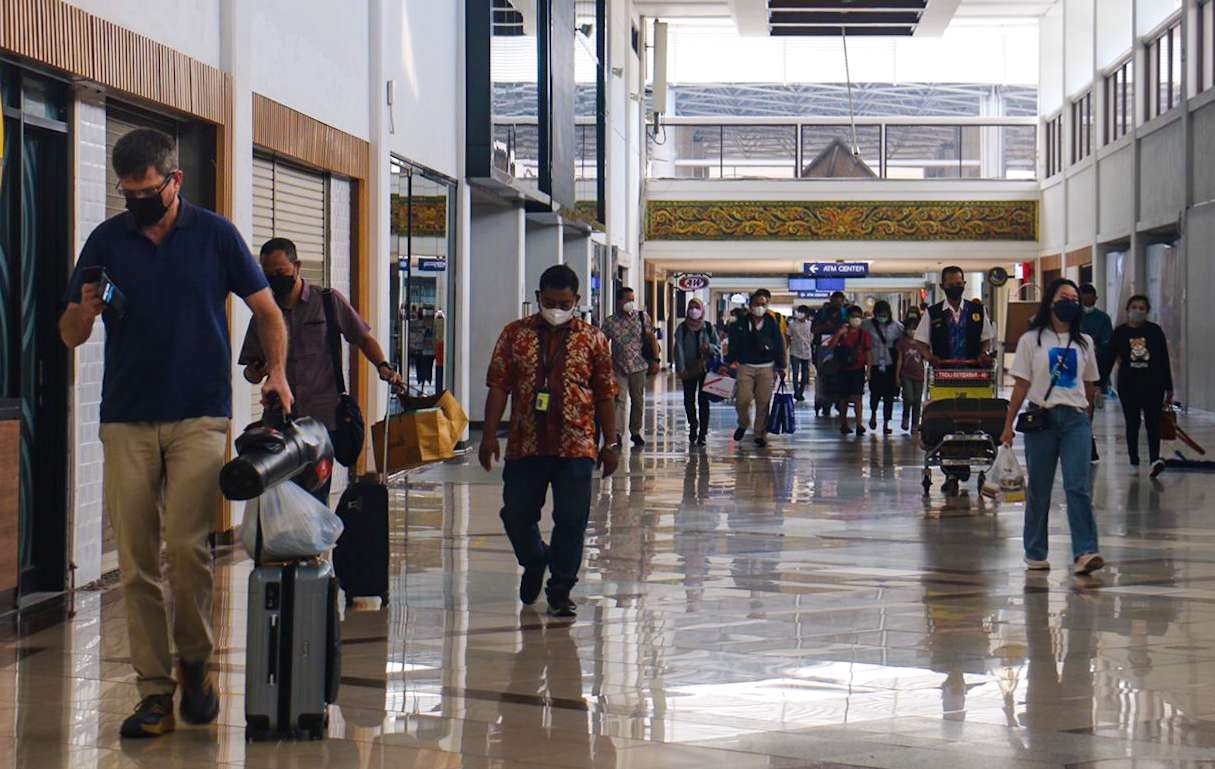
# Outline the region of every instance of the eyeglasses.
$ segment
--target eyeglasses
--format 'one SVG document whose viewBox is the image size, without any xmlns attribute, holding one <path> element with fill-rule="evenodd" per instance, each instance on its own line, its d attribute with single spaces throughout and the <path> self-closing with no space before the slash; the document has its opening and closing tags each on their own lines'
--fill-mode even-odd
<svg viewBox="0 0 1215 769">
<path fill-rule="evenodd" d="M 134 199 L 149 198 L 160 194 L 180 169 L 175 169 L 169 172 L 169 173 L 159 185 L 148 187 L 138 190 L 128 190 L 123 188 L 121 180 L 115 185 L 115 190 L 128 199 Z"/>
</svg>

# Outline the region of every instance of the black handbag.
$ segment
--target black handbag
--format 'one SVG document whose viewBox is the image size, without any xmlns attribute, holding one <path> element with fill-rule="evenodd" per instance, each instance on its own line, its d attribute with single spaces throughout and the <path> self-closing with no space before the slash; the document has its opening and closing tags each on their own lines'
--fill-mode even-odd
<svg viewBox="0 0 1215 769">
<path fill-rule="evenodd" d="M 1040 405 L 1031 403 L 1027 409 L 1018 415 L 1015 425 L 1015 430 L 1023 434 L 1041 432 L 1049 429 L 1049 409 Z M 1063 359 L 1061 356 L 1052 373 L 1050 384 L 1042 402 L 1048 402 L 1058 380 Z M 1069 338 L 1068 349 L 1072 346 Z"/>
<path fill-rule="evenodd" d="M 331 434 L 334 451 L 334 459 L 343 466 L 350 467 L 356 463 L 363 447 L 366 429 L 364 417 L 358 403 L 346 390 L 341 353 L 340 332 L 334 318 L 333 299 L 331 290 L 325 288 L 322 293 L 326 324 L 326 330 L 339 399 L 335 414 L 336 429 Z"/>
</svg>

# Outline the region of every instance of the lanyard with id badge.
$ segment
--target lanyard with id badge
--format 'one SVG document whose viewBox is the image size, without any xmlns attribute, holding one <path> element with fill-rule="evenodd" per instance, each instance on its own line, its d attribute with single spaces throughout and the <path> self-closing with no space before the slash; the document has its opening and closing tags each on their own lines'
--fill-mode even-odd
<svg viewBox="0 0 1215 769">
<path fill-rule="evenodd" d="M 552 394 L 550 388 L 550 376 L 556 360 L 564 357 L 568 334 L 564 329 L 560 333 L 560 340 L 556 359 L 550 359 L 549 348 L 549 328 L 542 328 L 539 333 L 541 364 L 541 379 L 536 392 L 534 402 L 534 412 L 538 418 L 542 420 L 548 416 L 552 403 Z"/>
</svg>

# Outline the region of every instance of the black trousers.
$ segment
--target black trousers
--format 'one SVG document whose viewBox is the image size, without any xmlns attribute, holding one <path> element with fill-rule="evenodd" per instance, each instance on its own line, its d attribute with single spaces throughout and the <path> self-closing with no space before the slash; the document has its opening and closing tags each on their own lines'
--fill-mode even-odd
<svg viewBox="0 0 1215 769">
<path fill-rule="evenodd" d="M 1150 462 L 1160 458 L 1160 424 L 1165 392 L 1161 389 L 1149 388 L 1119 387 L 1118 395 L 1126 421 L 1126 440 L 1131 460 L 1137 462 L 1139 458 L 1139 435 L 1141 418 L 1146 427 Z"/>
<path fill-rule="evenodd" d="M 699 377 L 682 381 L 684 406 L 688 424 L 689 432 L 700 436 L 707 434 L 710 420 L 710 403 L 708 395 L 702 390 L 705 379 L 705 374 Z"/>
<path fill-rule="evenodd" d="M 795 398 L 802 398 L 809 384 L 810 367 L 811 363 L 809 359 L 804 359 L 794 356 L 790 356 Z"/>
<path fill-rule="evenodd" d="M 895 368 L 888 365 L 884 372 L 876 367 L 871 368 L 870 379 L 870 407 L 871 413 L 876 413 L 879 403 L 883 404 L 884 420 L 888 422 L 892 420 L 894 405 L 894 401 L 898 391 L 898 384 L 895 378 Z"/>
<path fill-rule="evenodd" d="M 584 537 L 589 517 L 594 461 L 588 458 L 566 458 L 546 456 L 507 460 L 503 470 L 503 506 L 500 516 L 519 564 L 525 567 L 547 562 L 550 573 L 546 594 L 550 597 L 566 597 L 577 582 L 583 556 Z M 554 526 L 550 544 L 546 545 L 541 537 L 539 523 L 550 485 L 552 489 Z"/>
</svg>

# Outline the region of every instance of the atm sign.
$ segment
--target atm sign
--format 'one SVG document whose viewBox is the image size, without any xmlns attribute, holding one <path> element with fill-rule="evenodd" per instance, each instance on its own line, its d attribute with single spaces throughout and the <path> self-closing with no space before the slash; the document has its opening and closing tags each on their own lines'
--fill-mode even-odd
<svg viewBox="0 0 1215 769">
<path fill-rule="evenodd" d="M 709 287 L 711 280 L 711 275 L 704 273 L 687 273 L 676 276 L 675 283 L 675 287 L 681 291 L 690 292 L 704 289 Z"/>
</svg>

